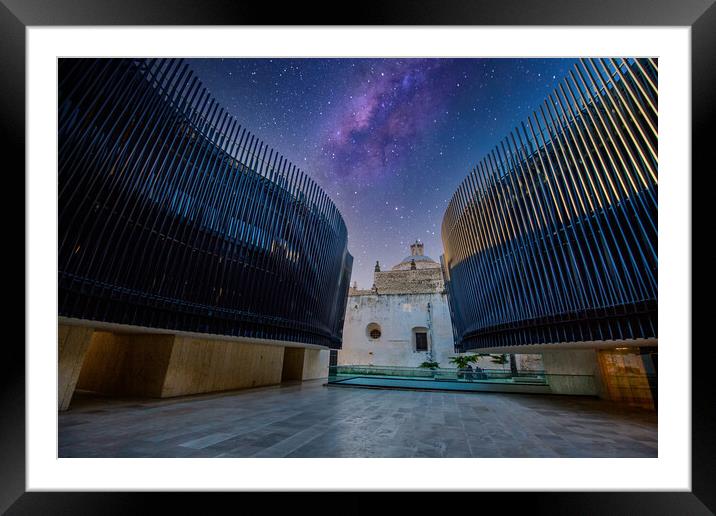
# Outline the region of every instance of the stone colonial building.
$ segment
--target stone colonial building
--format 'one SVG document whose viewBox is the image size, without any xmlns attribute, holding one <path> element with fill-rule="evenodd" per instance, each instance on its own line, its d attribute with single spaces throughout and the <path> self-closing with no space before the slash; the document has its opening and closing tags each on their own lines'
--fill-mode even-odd
<svg viewBox="0 0 716 516">
<path fill-rule="evenodd" d="M 371 289 L 359 290 L 355 285 L 349 289 L 343 333 L 343 347 L 338 353 L 338 365 L 364 365 L 417 367 L 424 361 L 435 360 L 443 367 L 451 367 L 449 357 L 455 355 L 452 327 L 441 266 L 429 257 L 424 255 L 422 242 L 416 241 L 410 248 L 410 255 L 389 270 L 382 271 L 377 261 L 374 276 L 374 284 Z"/>
</svg>

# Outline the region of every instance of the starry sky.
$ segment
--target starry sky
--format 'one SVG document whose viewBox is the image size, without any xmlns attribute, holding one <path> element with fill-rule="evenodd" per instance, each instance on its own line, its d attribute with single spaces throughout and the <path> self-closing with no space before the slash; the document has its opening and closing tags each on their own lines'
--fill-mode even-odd
<svg viewBox="0 0 716 516">
<path fill-rule="evenodd" d="M 532 113 L 574 65 L 573 59 L 372 59 L 215 59 L 189 59 L 190 65 L 219 102 L 246 127 L 312 177 L 327 192 L 340 211 L 348 228 L 348 247 L 354 258 L 352 280 L 361 288 L 371 288 L 376 260 L 385 271 L 409 254 L 409 244 L 419 238 L 425 245 L 425 254 L 437 261 L 442 253 L 440 230 L 443 214 L 454 191 L 476 163 L 528 115 Z"/>
</svg>

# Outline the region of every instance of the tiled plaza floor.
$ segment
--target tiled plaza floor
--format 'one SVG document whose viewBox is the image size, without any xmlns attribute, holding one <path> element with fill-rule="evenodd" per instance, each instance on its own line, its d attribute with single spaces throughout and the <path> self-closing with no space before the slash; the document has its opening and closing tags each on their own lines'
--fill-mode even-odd
<svg viewBox="0 0 716 516">
<path fill-rule="evenodd" d="M 59 414 L 59 457 L 657 457 L 657 420 L 655 412 L 625 407 L 591 398 L 514 394 L 430 392 L 327 387 L 320 381 L 169 400 L 111 400 L 78 395 L 69 411 Z"/>
</svg>

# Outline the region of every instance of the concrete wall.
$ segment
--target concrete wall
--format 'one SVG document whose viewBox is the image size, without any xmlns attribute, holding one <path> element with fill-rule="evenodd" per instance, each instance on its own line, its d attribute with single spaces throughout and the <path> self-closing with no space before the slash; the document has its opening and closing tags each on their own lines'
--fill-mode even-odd
<svg viewBox="0 0 716 516">
<path fill-rule="evenodd" d="M 542 353 L 542 358 L 545 372 L 549 384 L 553 393 L 558 394 L 591 395 L 605 397 L 604 388 L 602 384 L 599 364 L 596 350 L 561 350 L 559 351 L 546 351 Z"/>
<path fill-rule="evenodd" d="M 303 374 L 302 379 L 307 380 L 323 378 L 327 378 L 328 376 L 329 358 L 330 350 L 306 349 L 305 348 Z"/>
<path fill-rule="evenodd" d="M 319 379 L 328 377 L 329 350 L 324 350 L 286 347 L 284 351 L 282 381 Z"/>
<path fill-rule="evenodd" d="M 168 397 L 269 385 L 280 383 L 283 363 L 283 347 L 250 343 L 157 334 L 116 334 L 108 332 L 95 332 L 83 364 L 77 388 L 114 395 L 126 395 L 146 397 Z"/>
<path fill-rule="evenodd" d="M 202 339 L 183 337 L 176 337 L 162 392 L 162 397 L 246 388 L 277 384 L 281 382 L 283 355 L 283 349 L 278 346 L 210 339 Z"/>
<path fill-rule="evenodd" d="M 165 379 L 174 346 L 174 335 L 117 334 L 103 331 L 95 331 L 92 337 L 91 344 L 86 354 L 77 385 L 79 389 L 115 395 L 121 394 L 135 396 L 162 397 Z"/>
<path fill-rule="evenodd" d="M 93 332 L 92 328 L 60 325 L 58 329 L 58 404 L 59 410 L 66 410 L 69 406 L 79 378 L 81 369 L 86 353 L 90 346 Z"/>
<path fill-rule="evenodd" d="M 304 357 L 304 348 L 298 348 L 286 347 L 284 350 L 281 381 L 299 381 L 303 379 Z"/>
<path fill-rule="evenodd" d="M 119 331 L 97 330 L 90 326 L 60 324 L 58 334 L 58 410 L 67 410 L 76 388 L 112 395 L 118 395 L 160 398 L 279 384 L 284 378 L 301 380 L 328 377 L 329 350 L 284 346 L 256 341 L 204 337 L 191 334 L 136 333 Z M 284 356 L 288 362 L 284 368 Z"/>
<path fill-rule="evenodd" d="M 427 304 L 431 303 L 432 321 L 432 334 L 429 343 L 433 351 L 433 358 L 440 363 L 440 367 L 452 367 L 447 358 L 454 355 L 454 348 L 452 330 L 446 294 L 437 292 L 421 294 L 409 294 L 365 295 L 349 296 L 344 324 L 342 349 L 338 353 L 338 365 L 376 365 L 416 367 L 429 358 L 427 352 L 415 352 L 413 333 L 413 327 L 428 327 L 428 313 Z M 381 329 L 381 337 L 376 340 L 369 338 L 366 328 L 372 323 L 377 323 Z"/>
<path fill-rule="evenodd" d="M 544 371 L 544 366 L 542 356 L 541 354 L 515 354 L 517 365 L 518 371 L 530 372 L 533 371 Z"/>
</svg>

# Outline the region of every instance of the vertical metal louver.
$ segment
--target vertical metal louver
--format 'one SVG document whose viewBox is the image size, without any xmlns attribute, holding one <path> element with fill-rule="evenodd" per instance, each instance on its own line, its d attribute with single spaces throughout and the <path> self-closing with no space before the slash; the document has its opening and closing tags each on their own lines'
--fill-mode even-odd
<svg viewBox="0 0 716 516">
<path fill-rule="evenodd" d="M 352 260 L 348 252 L 346 226 L 334 204 L 311 178 L 253 135 L 220 107 L 182 59 L 60 59 L 58 131 L 59 157 L 59 312 L 64 316 L 142 326 L 318 344 L 339 349 Z"/>
<path fill-rule="evenodd" d="M 658 66 L 655 59 L 609 59 L 582 59 L 536 112 L 504 139 L 469 174 L 450 201 L 443 220 L 444 266 L 458 349 L 546 343 L 652 338 L 657 337 L 657 318 Z"/>
</svg>

